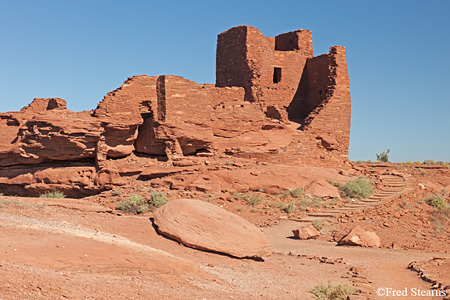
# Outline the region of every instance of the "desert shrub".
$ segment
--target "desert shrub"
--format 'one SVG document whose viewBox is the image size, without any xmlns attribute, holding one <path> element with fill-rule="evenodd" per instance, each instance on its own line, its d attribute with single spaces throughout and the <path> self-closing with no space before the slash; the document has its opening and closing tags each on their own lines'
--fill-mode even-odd
<svg viewBox="0 0 450 300">
<path fill-rule="evenodd" d="M 399 206 L 400 208 L 405 209 L 412 207 L 410 205 L 406 200 L 402 200 L 402 202 Z"/>
<path fill-rule="evenodd" d="M 147 202 L 157 208 L 161 207 L 162 206 L 168 202 L 168 200 L 163 193 L 159 192 L 153 192 L 150 194 L 150 198 Z"/>
<path fill-rule="evenodd" d="M 320 207 L 325 206 L 324 203 L 324 199 L 322 197 L 314 196 L 311 202 L 311 207 L 315 207 L 316 208 Z"/>
<path fill-rule="evenodd" d="M 287 204 L 283 206 L 283 210 L 287 213 L 291 213 L 295 211 L 296 209 L 297 211 L 297 206 L 295 202 L 292 201 Z"/>
<path fill-rule="evenodd" d="M 310 292 L 314 295 L 317 300 L 346 300 L 348 296 L 352 295 L 352 294 L 356 293 L 356 289 L 353 288 L 344 283 L 333 284 L 329 280 L 326 285 L 320 284 L 314 287 Z"/>
<path fill-rule="evenodd" d="M 389 162 L 389 156 L 388 156 L 390 152 L 390 149 L 385 150 L 387 151 L 383 151 L 379 154 L 376 154 L 377 161 L 384 162 Z"/>
<path fill-rule="evenodd" d="M 134 213 L 139 214 L 144 213 L 148 211 L 148 206 L 143 203 L 143 197 L 139 194 L 131 194 L 127 200 L 120 201 L 119 206 L 118 204 L 117 209 L 121 210 L 127 213 Z"/>
<path fill-rule="evenodd" d="M 117 190 L 114 190 L 112 194 L 114 195 L 112 196 L 118 196 L 122 194 L 121 190 L 115 189 Z"/>
<path fill-rule="evenodd" d="M 246 198 L 246 195 L 241 193 L 235 193 L 234 192 L 233 197 L 235 200 L 240 200 Z"/>
<path fill-rule="evenodd" d="M 422 202 L 423 201 L 429 205 L 436 208 L 445 207 L 447 206 L 444 195 L 436 194 L 434 195 L 430 195 L 425 198 L 422 199 Z"/>
<path fill-rule="evenodd" d="M 63 192 L 57 191 L 50 191 L 48 192 L 43 193 L 45 194 L 40 194 L 40 198 L 65 198 L 66 196 Z"/>
<path fill-rule="evenodd" d="M 263 197 L 257 194 L 254 194 L 247 196 L 245 199 L 248 205 L 253 206 L 257 205 L 262 202 L 263 198 Z"/>
<path fill-rule="evenodd" d="M 450 206 L 446 205 L 448 206 L 437 208 L 430 213 L 430 217 L 434 227 L 437 234 L 439 234 L 443 232 L 449 232 L 450 214 Z"/>
<path fill-rule="evenodd" d="M 299 198 L 303 197 L 306 194 L 303 188 L 301 187 L 296 187 L 298 188 L 290 189 L 284 192 L 284 197 L 288 197 Z"/>
<path fill-rule="evenodd" d="M 436 163 L 432 160 L 426 160 L 422 163 L 425 165 L 435 165 Z"/>
<path fill-rule="evenodd" d="M 318 231 L 321 231 L 323 229 L 323 225 L 322 222 L 318 221 L 319 220 L 314 220 L 311 225 Z"/>
<path fill-rule="evenodd" d="M 417 168 L 417 169 L 422 176 L 426 176 L 427 175 L 426 171 L 420 168 Z"/>
<path fill-rule="evenodd" d="M 359 176 L 359 177 L 353 180 L 349 180 L 344 184 L 340 183 L 336 183 L 334 184 L 346 197 L 353 198 L 363 199 L 368 197 L 371 195 L 372 191 L 372 186 L 368 180 L 364 177 L 363 176 Z"/>
</svg>

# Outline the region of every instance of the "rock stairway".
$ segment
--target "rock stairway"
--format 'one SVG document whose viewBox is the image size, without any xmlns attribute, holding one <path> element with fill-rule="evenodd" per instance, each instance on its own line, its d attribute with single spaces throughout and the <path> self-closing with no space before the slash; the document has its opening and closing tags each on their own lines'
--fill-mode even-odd
<svg viewBox="0 0 450 300">
<path fill-rule="evenodd" d="M 317 220 L 321 220 L 332 217 L 339 217 L 349 212 L 363 210 L 380 204 L 395 197 L 413 190 L 414 186 L 411 175 L 405 174 L 392 174 L 388 175 L 380 175 L 380 179 L 384 187 L 379 190 L 369 197 L 365 199 L 352 199 L 350 203 L 345 204 L 344 206 L 320 211 L 307 213 L 302 219 L 290 219 L 294 221 L 308 223 Z"/>
</svg>

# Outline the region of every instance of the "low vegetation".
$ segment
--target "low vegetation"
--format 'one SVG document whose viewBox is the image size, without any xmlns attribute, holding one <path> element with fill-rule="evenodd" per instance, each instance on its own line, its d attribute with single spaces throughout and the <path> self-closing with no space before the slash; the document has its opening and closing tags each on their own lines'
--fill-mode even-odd
<svg viewBox="0 0 450 300">
<path fill-rule="evenodd" d="M 436 209 L 431 212 L 430 217 L 433 224 L 435 230 L 437 234 L 440 234 L 446 232 L 450 232 L 450 206 L 448 205 L 444 207 L 434 208 Z"/>
<path fill-rule="evenodd" d="M 261 196 L 257 194 L 251 194 L 246 197 L 245 200 L 246 201 L 248 205 L 253 206 L 260 204 L 263 200 L 264 198 Z"/>
<path fill-rule="evenodd" d="M 65 198 L 66 196 L 63 192 L 57 191 L 50 191 L 48 192 L 43 193 L 45 194 L 40 194 L 40 198 Z"/>
<path fill-rule="evenodd" d="M 434 195 L 430 195 L 422 199 L 420 199 L 429 205 L 435 208 L 442 208 L 447 206 L 447 204 L 444 196 L 440 194 L 436 194 Z"/>
<path fill-rule="evenodd" d="M 365 177 L 361 176 L 360 176 L 354 180 L 350 180 L 345 183 L 346 184 L 338 183 L 332 183 L 342 192 L 343 196 L 345 196 L 349 198 L 356 198 L 361 199 L 368 198 L 372 193 L 373 189 L 371 184 Z"/>
<path fill-rule="evenodd" d="M 150 194 L 150 198 L 148 201 L 149 204 L 157 208 L 161 207 L 168 202 L 168 200 L 163 193 L 159 192 L 153 192 Z"/>
<path fill-rule="evenodd" d="M 305 196 L 306 194 L 303 188 L 299 187 L 292 189 L 290 189 L 284 192 L 283 196 L 286 198 L 290 197 L 297 198 L 301 198 Z"/>
<path fill-rule="evenodd" d="M 128 199 L 120 201 L 116 208 L 125 212 L 128 213 L 140 214 L 148 212 L 152 208 L 159 208 L 166 204 L 168 200 L 165 195 L 161 192 L 151 192 L 148 200 L 145 200 L 141 194 L 133 194 L 129 195 Z"/>
<path fill-rule="evenodd" d="M 265 199 L 264 197 L 260 195 L 255 193 L 251 194 L 247 193 L 235 193 L 234 192 L 233 197 L 235 200 L 243 200 L 250 206 L 255 206 L 261 203 Z"/>
<path fill-rule="evenodd" d="M 383 151 L 379 154 L 376 154 L 377 161 L 381 162 L 385 162 L 385 163 L 389 162 L 389 157 L 390 149 L 385 150 L 387 151 Z"/>
<path fill-rule="evenodd" d="M 288 204 L 284 205 L 282 209 L 287 213 L 291 213 L 297 210 L 298 209 L 296 203 L 294 201 L 290 201 Z"/>
<path fill-rule="evenodd" d="M 346 300 L 350 295 L 355 294 L 357 290 L 351 287 L 344 283 L 333 284 L 329 280 L 328 283 L 324 285 L 325 284 L 320 284 L 314 287 L 310 292 L 314 295 L 316 300 Z"/>
<path fill-rule="evenodd" d="M 118 204 L 117 209 L 121 210 L 127 213 L 132 213 L 139 214 L 144 213 L 148 211 L 148 207 L 144 202 L 143 197 L 139 194 L 131 194 L 127 200 L 120 201 L 119 206 Z"/>
<path fill-rule="evenodd" d="M 323 223 L 317 220 L 313 220 L 311 225 L 318 231 L 321 231 L 322 230 L 324 225 L 323 224 Z"/>
</svg>

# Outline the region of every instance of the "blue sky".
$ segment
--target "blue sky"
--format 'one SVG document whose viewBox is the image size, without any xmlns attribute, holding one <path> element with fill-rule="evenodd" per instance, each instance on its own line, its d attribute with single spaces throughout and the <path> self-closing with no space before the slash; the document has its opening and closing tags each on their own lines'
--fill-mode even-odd
<svg viewBox="0 0 450 300">
<path fill-rule="evenodd" d="M 375 154 L 389 147 L 391 161 L 422 161 L 426 159 L 450 161 L 450 75 L 450 60 L 447 53 L 450 49 L 450 0 L 417 1 L 413 0 L 367 1 L 356 0 L 338 1 L 136 1 L 91 0 L 62 1 L 0 1 L 0 112 L 18 110 L 36 97 L 59 97 L 67 100 L 69 109 L 78 111 L 93 109 L 106 93 L 118 87 L 130 76 L 141 74 L 155 75 L 168 74 L 179 75 L 199 83 L 215 83 L 215 51 L 217 34 L 231 27 L 244 24 L 259 28 L 267 37 L 298 29 L 312 30 L 315 55 L 327 53 L 330 46 L 341 45 L 346 46 L 352 97 L 352 120 L 350 154 L 352 160 L 375 160 Z"/>
</svg>

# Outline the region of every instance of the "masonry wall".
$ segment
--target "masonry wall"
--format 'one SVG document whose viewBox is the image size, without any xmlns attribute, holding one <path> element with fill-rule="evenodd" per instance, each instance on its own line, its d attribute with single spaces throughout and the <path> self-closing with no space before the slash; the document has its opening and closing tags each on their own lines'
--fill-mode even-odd
<svg viewBox="0 0 450 300">
<path fill-rule="evenodd" d="M 253 102 L 257 101 L 266 106 L 272 105 L 286 107 L 290 104 L 297 90 L 307 58 L 312 57 L 313 53 L 311 31 L 303 30 L 282 34 L 274 38 L 263 36 L 258 29 L 248 26 L 239 26 L 220 34 L 218 38 L 217 50 L 216 81 L 216 86 L 237 86 L 244 87 L 246 92 L 245 100 Z"/>
<path fill-rule="evenodd" d="M 315 107 L 305 120 L 304 129 L 311 131 L 318 131 L 331 134 L 337 138 L 342 152 L 347 154 L 348 150 L 350 134 L 351 112 L 350 87 L 346 59 L 346 52 L 344 47 L 340 46 L 330 47 L 330 53 L 313 59 L 307 63 L 308 85 L 308 99 L 306 103 L 307 107 Z"/>
<path fill-rule="evenodd" d="M 142 113 L 147 113 L 151 112 L 157 115 L 157 92 L 156 94 L 158 76 L 150 77 L 146 75 L 141 75 L 128 78 L 120 88 L 108 93 L 98 105 L 94 112 L 94 116 L 105 116 L 121 114 L 127 115 L 133 117 L 139 118 Z"/>
<path fill-rule="evenodd" d="M 194 121 L 200 119 L 206 119 L 210 117 L 211 111 L 211 106 L 210 91 L 213 87 L 206 85 L 199 85 L 195 82 L 183 78 L 179 76 L 164 76 L 165 80 L 165 103 L 166 115 L 165 122 L 188 121 Z"/>
<path fill-rule="evenodd" d="M 247 88 L 250 86 L 246 84 L 252 80 L 252 71 L 248 65 L 246 56 L 247 50 L 247 42 L 248 26 L 239 26 L 230 29 L 218 35 L 216 54 L 216 87 L 225 87 L 238 86 Z"/>
</svg>

